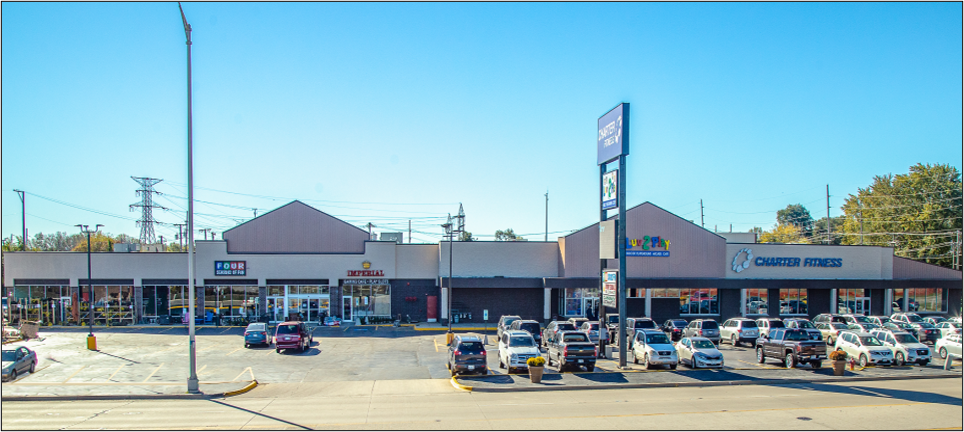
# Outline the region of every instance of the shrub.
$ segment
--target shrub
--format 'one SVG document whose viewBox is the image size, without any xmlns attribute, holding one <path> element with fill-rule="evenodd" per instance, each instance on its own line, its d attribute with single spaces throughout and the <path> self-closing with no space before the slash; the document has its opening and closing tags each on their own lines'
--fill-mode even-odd
<svg viewBox="0 0 964 432">
<path fill-rule="evenodd" d="M 846 360 L 847 358 L 847 353 L 843 350 L 838 348 L 837 350 L 833 351 L 829 354 L 829 359 L 834 361 L 839 360 Z"/>
<path fill-rule="evenodd" d="M 527 361 L 527 366 L 532 367 L 544 367 L 545 363 L 545 359 L 544 358 L 540 356 L 541 357 L 537 357 L 529 358 Z"/>
</svg>

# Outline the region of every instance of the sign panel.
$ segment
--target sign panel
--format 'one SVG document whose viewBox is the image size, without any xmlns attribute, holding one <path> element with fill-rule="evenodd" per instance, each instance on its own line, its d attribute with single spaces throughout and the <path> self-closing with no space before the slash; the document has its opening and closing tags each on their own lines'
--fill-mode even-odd
<svg viewBox="0 0 964 432">
<path fill-rule="evenodd" d="M 485 309 L 483 311 L 483 320 L 486 321 L 488 320 L 488 311 L 489 310 Z"/>
<path fill-rule="evenodd" d="M 629 154 L 629 150 L 624 139 L 626 130 L 628 127 L 628 118 L 623 114 L 628 114 L 629 110 L 629 103 L 622 103 L 598 119 L 597 126 L 598 130 L 597 143 L 597 165 L 607 163 L 620 156 Z"/>
<path fill-rule="evenodd" d="M 669 249 L 670 243 L 668 239 L 658 236 L 645 236 L 641 239 L 636 239 L 626 238 L 626 255 L 638 257 L 670 257 Z"/>
<path fill-rule="evenodd" d="M 215 261 L 215 276 L 246 276 L 246 261 Z"/>
<path fill-rule="evenodd" d="M 608 270 L 603 272 L 603 289 L 602 300 L 603 306 L 615 308 L 617 307 L 618 283 L 618 271 L 610 271 Z"/>
<path fill-rule="evenodd" d="M 617 259 L 617 254 L 616 242 L 617 234 L 617 229 L 616 225 L 617 221 L 614 219 L 599 222 L 599 227 L 600 231 L 599 235 L 600 243 L 600 259 Z"/>
<path fill-rule="evenodd" d="M 602 186 L 603 190 L 602 203 L 602 210 L 606 210 L 616 208 L 618 207 L 617 195 L 618 175 L 618 170 L 614 170 L 606 173 L 602 176 Z"/>
</svg>

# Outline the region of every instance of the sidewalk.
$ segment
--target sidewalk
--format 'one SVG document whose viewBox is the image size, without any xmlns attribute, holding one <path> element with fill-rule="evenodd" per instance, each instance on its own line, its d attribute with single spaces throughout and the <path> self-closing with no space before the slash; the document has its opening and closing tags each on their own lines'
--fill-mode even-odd
<svg viewBox="0 0 964 432">
<path fill-rule="evenodd" d="M 453 332 L 485 332 L 483 331 L 494 332 L 497 328 L 497 323 L 490 323 L 486 324 L 478 323 L 453 323 L 452 328 Z M 448 325 L 444 325 L 437 323 L 418 323 L 414 325 L 416 331 L 435 331 L 444 332 L 448 331 Z"/>
<path fill-rule="evenodd" d="M 453 379 L 453 383 L 464 390 L 486 392 L 568 390 L 702 386 L 781 384 L 911 379 L 958 378 L 962 376 L 960 368 L 950 371 L 940 369 L 911 367 L 907 368 L 869 368 L 862 370 L 846 371 L 844 376 L 833 376 L 831 368 L 813 369 L 806 368 L 792 369 L 766 369 L 758 368 L 715 370 L 666 370 L 578 373 L 559 373 L 547 367 L 541 383 L 537 384 L 531 382 L 528 374 L 508 374 L 477 376 L 460 376 Z"/>
<path fill-rule="evenodd" d="M 199 382 L 199 394 L 187 394 L 187 385 L 184 381 L 175 383 L 100 383 L 96 384 L 86 383 L 50 383 L 20 382 L 0 384 L 0 397 L 4 402 L 13 401 L 61 401 L 84 400 L 119 400 L 142 399 L 209 399 L 234 396 L 249 391 L 257 386 L 257 381 L 235 382 Z"/>
</svg>

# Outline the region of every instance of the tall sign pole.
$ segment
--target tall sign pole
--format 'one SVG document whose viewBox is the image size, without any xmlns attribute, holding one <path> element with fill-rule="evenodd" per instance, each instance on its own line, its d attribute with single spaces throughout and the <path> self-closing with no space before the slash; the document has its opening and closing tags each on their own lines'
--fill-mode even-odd
<svg viewBox="0 0 964 432">
<path fill-rule="evenodd" d="M 598 119 L 597 126 L 598 131 L 597 142 L 597 164 L 600 168 L 603 197 L 600 203 L 601 207 L 601 222 L 606 220 L 606 210 L 613 208 L 613 204 L 618 205 L 617 241 L 618 274 L 617 303 L 619 314 L 619 321 L 617 325 L 617 336 L 619 352 L 619 368 L 625 368 L 627 363 L 626 322 L 627 317 L 626 304 L 627 277 L 626 264 L 626 220 L 625 216 L 626 176 L 626 157 L 629 153 L 629 133 L 630 103 L 622 103 Z M 618 170 L 615 175 L 616 181 L 612 182 L 612 175 L 605 169 L 607 164 L 618 159 Z M 611 196 L 613 185 L 616 190 L 615 198 Z"/>
<path fill-rule="evenodd" d="M 196 372 L 195 307 L 196 298 L 195 289 L 194 231 L 193 216 L 193 163 L 192 122 L 192 86 L 191 63 L 191 50 L 192 46 L 191 35 L 192 29 L 187 21 L 180 3 L 178 3 L 184 27 L 186 37 L 187 53 L 187 107 L 188 121 L 187 125 L 188 139 L 188 218 L 187 222 L 188 244 L 188 258 L 189 310 L 188 315 L 189 337 L 189 377 L 187 381 L 187 390 L 191 393 L 199 393 L 199 383 Z"/>
</svg>

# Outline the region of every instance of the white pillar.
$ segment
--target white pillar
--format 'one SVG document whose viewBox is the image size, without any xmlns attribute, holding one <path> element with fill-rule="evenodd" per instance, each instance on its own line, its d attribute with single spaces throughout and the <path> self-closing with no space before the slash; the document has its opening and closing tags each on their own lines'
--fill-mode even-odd
<svg viewBox="0 0 964 432">
<path fill-rule="evenodd" d="M 831 308 L 830 310 L 832 314 L 837 314 L 838 312 L 837 308 L 838 304 L 837 295 L 837 289 L 831 289 L 830 296 L 831 296 L 830 303 Z"/>
<path fill-rule="evenodd" d="M 441 287 L 441 310 L 440 319 L 448 319 L 449 312 L 448 309 L 448 287 Z"/>
<path fill-rule="evenodd" d="M 893 312 L 892 308 L 893 296 L 893 289 L 885 289 L 885 295 L 884 306 L 883 311 L 885 315 L 890 316 Z"/>
<path fill-rule="evenodd" d="M 652 298 L 651 289 L 647 288 L 645 290 L 645 317 L 652 317 Z"/>
<path fill-rule="evenodd" d="M 551 294 L 552 288 L 544 288 L 544 304 L 543 313 L 545 321 L 551 319 Z"/>
<path fill-rule="evenodd" d="M 746 317 L 747 315 L 747 304 L 746 289 L 740 289 L 740 311 L 741 317 Z"/>
</svg>

